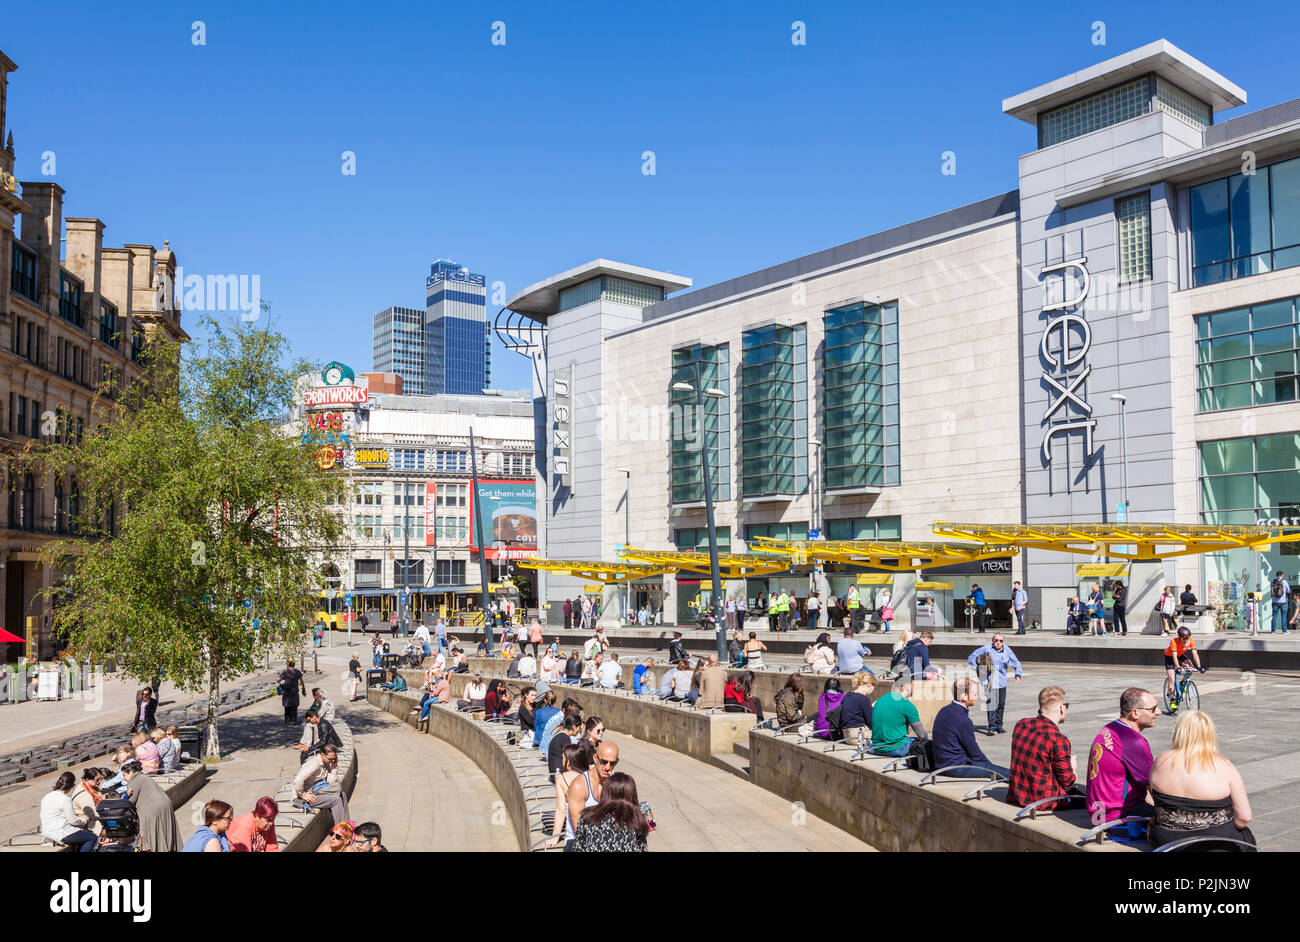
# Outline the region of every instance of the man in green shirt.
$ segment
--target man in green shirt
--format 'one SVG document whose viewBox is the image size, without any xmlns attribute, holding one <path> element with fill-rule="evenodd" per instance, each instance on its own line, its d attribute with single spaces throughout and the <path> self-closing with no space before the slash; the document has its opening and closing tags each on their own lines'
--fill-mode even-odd
<svg viewBox="0 0 1300 942">
<path fill-rule="evenodd" d="M 900 756 L 906 754 L 913 741 L 926 741 L 927 734 L 920 721 L 918 710 L 910 700 L 912 681 L 909 676 L 905 675 L 894 682 L 893 690 L 883 695 L 874 703 L 871 720 L 871 751 L 876 754 Z"/>
</svg>

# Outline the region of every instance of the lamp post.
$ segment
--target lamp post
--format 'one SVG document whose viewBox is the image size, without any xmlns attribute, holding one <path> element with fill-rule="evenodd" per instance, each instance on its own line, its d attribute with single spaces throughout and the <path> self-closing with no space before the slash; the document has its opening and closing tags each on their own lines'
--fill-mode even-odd
<svg viewBox="0 0 1300 942">
<path fill-rule="evenodd" d="M 813 437 L 808 443 L 816 452 L 816 474 L 813 485 L 812 494 L 814 506 L 813 511 L 813 526 L 818 534 L 818 539 L 826 540 L 824 514 L 824 496 L 822 488 L 823 478 L 821 465 L 822 441 Z M 819 593 L 824 592 L 822 566 L 818 563 L 814 576 L 815 588 Z"/>
<path fill-rule="evenodd" d="M 1121 513 L 1117 515 L 1119 523 L 1126 523 L 1129 504 L 1127 456 L 1126 409 L 1127 397 L 1120 393 L 1114 393 L 1110 398 L 1119 403 L 1121 424 L 1122 476 L 1122 492 Z"/>
<path fill-rule="evenodd" d="M 723 399 L 726 395 L 719 389 L 711 387 L 705 391 L 701 389 L 700 366 L 696 363 L 696 384 L 681 382 L 672 384 L 673 391 L 694 392 L 696 397 L 697 415 L 700 426 L 701 455 L 710 559 L 710 571 L 712 583 L 711 604 L 715 621 L 717 651 L 721 662 L 726 663 L 726 646 L 725 625 L 720 597 L 722 592 L 713 503 L 711 473 L 708 457 L 707 425 L 704 419 L 704 397 Z"/>
<path fill-rule="evenodd" d="M 630 546 L 630 482 L 631 468 L 616 468 L 619 473 L 625 474 L 625 495 L 624 499 L 625 511 L 625 534 L 624 547 Z M 630 585 L 620 585 L 620 593 L 622 597 L 623 617 L 626 621 L 630 614 L 631 590 Z"/>
</svg>

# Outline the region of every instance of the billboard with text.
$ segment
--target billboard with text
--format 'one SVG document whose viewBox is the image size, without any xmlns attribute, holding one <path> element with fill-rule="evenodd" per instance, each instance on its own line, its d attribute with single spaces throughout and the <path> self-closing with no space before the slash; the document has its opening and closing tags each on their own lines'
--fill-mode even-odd
<svg viewBox="0 0 1300 942">
<path fill-rule="evenodd" d="M 484 555 L 487 559 L 506 558 L 519 558 L 537 554 L 538 534 L 536 492 L 535 483 L 531 481 L 479 479 L 478 493 L 471 496 L 470 549 L 478 549 L 479 525 L 485 542 Z"/>
</svg>

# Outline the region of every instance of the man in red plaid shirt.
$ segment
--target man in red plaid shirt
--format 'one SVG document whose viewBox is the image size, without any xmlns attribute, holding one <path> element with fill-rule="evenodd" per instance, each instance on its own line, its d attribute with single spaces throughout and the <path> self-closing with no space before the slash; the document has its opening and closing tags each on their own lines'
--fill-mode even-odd
<svg viewBox="0 0 1300 942">
<path fill-rule="evenodd" d="M 1059 728 L 1064 721 L 1069 706 L 1063 687 L 1049 686 L 1039 692 L 1039 711 L 1037 716 L 1021 719 L 1016 724 L 1012 733 L 1010 775 L 1007 802 L 1023 806 L 1054 795 L 1070 795 L 1073 800 L 1067 804 L 1082 806 L 1082 793 L 1076 784 L 1077 768 L 1070 741 Z M 1062 803 L 1054 802 L 1042 806 L 1043 810 L 1052 810 Z"/>
</svg>

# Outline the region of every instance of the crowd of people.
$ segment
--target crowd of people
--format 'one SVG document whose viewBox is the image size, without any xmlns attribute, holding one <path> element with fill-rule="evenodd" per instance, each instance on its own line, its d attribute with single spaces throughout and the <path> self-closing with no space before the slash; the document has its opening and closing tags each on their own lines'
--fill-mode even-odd
<svg viewBox="0 0 1300 942">
<path fill-rule="evenodd" d="M 280 808 L 272 797 L 260 797 L 249 812 L 237 817 L 231 804 L 214 798 L 202 807 L 202 824 L 184 841 L 169 797 L 155 779 L 198 757 L 186 755 L 176 726 L 155 726 L 157 695 L 152 687 L 138 690 L 129 728 L 131 742 L 114 750 L 111 767 L 87 767 L 79 779 L 70 771 L 61 773 L 40 804 L 40 834 L 47 840 L 71 846 L 79 852 L 131 850 L 145 852 L 276 852 L 281 849 L 274 824 Z M 351 822 L 346 796 L 340 788 L 338 754 L 344 745 L 335 728 L 336 707 L 321 688 L 313 688 L 311 704 L 299 718 L 299 695 L 306 692 L 303 676 L 291 659 L 277 678 L 286 726 L 301 723 L 301 735 L 291 747 L 300 752 L 299 769 L 293 780 L 293 806 L 302 810 L 329 810 L 334 826 L 318 851 L 384 851 L 378 822 Z"/>
</svg>

